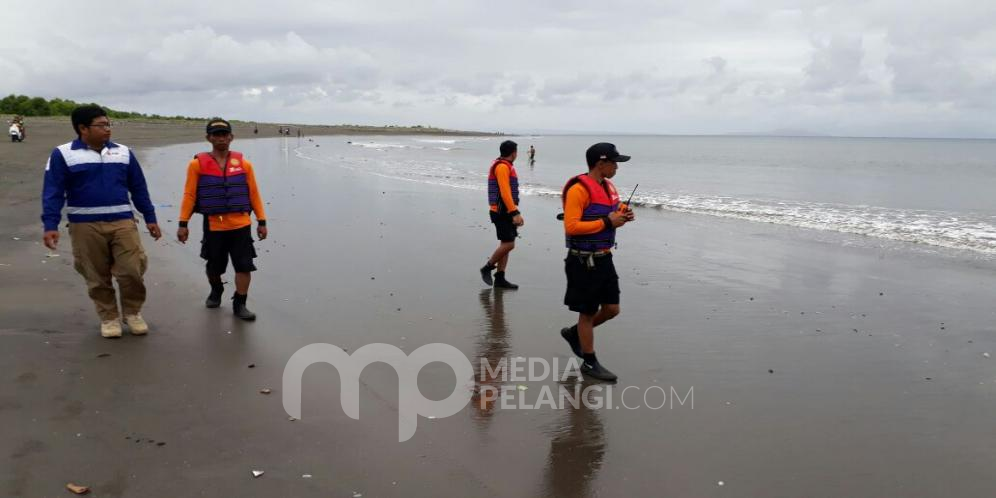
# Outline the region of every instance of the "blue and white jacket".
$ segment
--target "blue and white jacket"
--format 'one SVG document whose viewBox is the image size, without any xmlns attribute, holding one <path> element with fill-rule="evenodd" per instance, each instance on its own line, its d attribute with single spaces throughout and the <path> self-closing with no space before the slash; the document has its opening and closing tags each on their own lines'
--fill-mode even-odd
<svg viewBox="0 0 996 498">
<path fill-rule="evenodd" d="M 133 218 L 132 201 L 147 223 L 156 223 L 155 211 L 149 195 L 143 172 L 134 154 L 128 147 L 108 141 L 101 152 L 92 151 L 80 138 L 54 149 L 46 166 L 42 199 L 42 220 L 46 231 L 57 230 L 61 217 L 61 210 L 65 204 L 69 222 L 83 222 L 110 221 Z"/>
</svg>

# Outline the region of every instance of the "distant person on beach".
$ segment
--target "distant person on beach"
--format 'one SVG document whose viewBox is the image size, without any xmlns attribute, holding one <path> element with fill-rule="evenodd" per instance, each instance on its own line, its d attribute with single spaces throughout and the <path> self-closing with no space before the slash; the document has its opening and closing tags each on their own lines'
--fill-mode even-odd
<svg viewBox="0 0 996 498">
<path fill-rule="evenodd" d="M 249 321 L 255 320 L 256 315 L 246 307 L 252 272 L 257 270 L 253 260 L 256 256 L 252 238 L 250 212 L 254 212 L 258 223 L 256 234 L 261 241 L 267 237 L 267 223 L 262 201 L 256 183 L 252 164 L 239 152 L 229 150 L 234 137 L 230 123 L 222 118 L 214 118 L 206 125 L 207 141 L 212 144 L 212 151 L 197 154 L 188 165 L 177 235 L 179 241 L 185 244 L 189 236 L 188 223 L 194 211 L 204 215 L 204 232 L 201 248 L 201 257 L 206 260 L 206 273 L 211 290 L 205 302 L 207 308 L 219 308 L 224 289 L 222 278 L 230 258 L 235 274 L 235 292 L 232 299 L 233 312 L 238 318 Z"/>
<path fill-rule="evenodd" d="M 568 252 L 565 262 L 567 285 L 564 301 L 571 311 L 579 312 L 577 324 L 561 329 L 561 335 L 570 345 L 574 353 L 583 359 L 581 370 L 583 374 L 605 381 L 615 381 L 618 377 L 599 363 L 594 350 L 594 328 L 618 315 L 620 311 L 620 291 L 611 251 L 615 245 L 616 229 L 635 219 L 635 215 L 625 204 L 621 204 L 618 192 L 609 179 L 615 176 L 619 163 L 628 161 L 631 156 L 621 155 L 612 143 L 597 143 L 585 151 L 589 172 L 575 176 L 567 182 L 562 192 L 564 215 L 563 221 Z"/>
<path fill-rule="evenodd" d="M 536 152 L 534 146 L 530 145 L 530 147 L 528 151 L 528 158 L 530 163 L 536 162 L 535 161 L 535 154 Z"/>
<path fill-rule="evenodd" d="M 12 123 L 9 128 L 9 134 L 12 142 L 19 142 L 23 141 L 23 136 L 19 125 L 15 123 Z"/>
<path fill-rule="evenodd" d="M 506 280 L 505 273 L 510 252 L 514 249 L 517 236 L 517 228 L 525 223 L 517 205 L 519 200 L 517 175 L 513 164 L 517 157 L 517 143 L 508 140 L 499 144 L 500 157 L 495 160 L 490 168 L 488 176 L 488 195 L 490 210 L 490 219 L 495 226 L 499 243 L 498 247 L 480 270 L 482 279 L 487 285 L 505 289 L 518 289 L 517 285 Z M 497 269 L 493 277 L 491 273 Z"/>
<path fill-rule="evenodd" d="M 111 123 L 103 109 L 95 105 L 85 105 L 76 108 L 71 115 L 71 121 L 78 138 L 54 149 L 46 165 L 42 198 L 45 247 L 55 251 L 60 237 L 58 228 L 65 203 L 76 271 L 87 281 L 88 293 L 101 320 L 101 336 L 109 338 L 122 336 L 121 313 L 132 334 L 142 336 L 150 330 L 140 313 L 146 298 L 146 288 L 142 279 L 147 267 L 147 258 L 142 245 L 131 203 L 142 213 L 150 234 L 157 241 L 161 235 L 142 169 L 133 152 L 126 146 L 111 142 Z M 121 312 L 112 282 L 112 275 L 117 281 L 120 294 Z"/>
</svg>

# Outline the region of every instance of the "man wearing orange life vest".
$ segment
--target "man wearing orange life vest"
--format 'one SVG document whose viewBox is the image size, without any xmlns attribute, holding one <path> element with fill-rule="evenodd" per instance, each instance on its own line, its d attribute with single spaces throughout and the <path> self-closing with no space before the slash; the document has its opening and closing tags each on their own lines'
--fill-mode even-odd
<svg viewBox="0 0 996 498">
<path fill-rule="evenodd" d="M 207 139 L 212 145 L 212 151 L 197 154 L 188 166 L 177 236 L 180 243 L 186 243 L 189 235 L 188 222 L 194 212 L 203 213 L 205 220 L 201 251 L 201 257 L 207 261 L 206 271 L 211 291 L 204 305 L 209 308 L 220 307 L 223 288 L 221 277 L 225 272 L 230 257 L 234 268 L 236 289 L 233 298 L 233 312 L 239 319 L 251 321 L 257 316 L 246 307 L 247 295 L 251 280 L 251 272 L 257 269 L 253 262 L 256 255 L 252 240 L 250 212 L 254 212 L 258 222 L 257 235 L 261 241 L 267 237 L 266 218 L 251 163 L 243 158 L 241 153 L 229 150 L 233 137 L 231 125 L 222 118 L 213 118 L 207 125 Z"/>
<path fill-rule="evenodd" d="M 509 139 L 500 144 L 500 157 L 493 162 L 488 174 L 488 195 L 491 221 L 495 226 L 499 243 L 498 247 L 480 270 L 482 279 L 487 285 L 505 289 L 518 289 L 517 285 L 506 280 L 505 275 L 509 254 L 514 248 L 517 235 L 517 228 L 525 223 L 518 207 L 519 196 L 517 175 L 513 164 L 517 157 L 517 144 Z M 493 280 L 491 273 L 496 270 Z"/>
<path fill-rule="evenodd" d="M 567 283 L 564 303 L 571 310 L 579 313 L 578 324 L 561 329 L 561 335 L 570 345 L 574 353 L 583 359 L 581 370 L 583 374 L 605 381 L 614 382 L 618 377 L 599 363 L 594 351 L 594 328 L 618 315 L 620 311 L 620 291 L 611 251 L 615 244 L 616 229 L 635 219 L 635 215 L 625 204 L 621 204 L 619 195 L 610 179 L 615 176 L 619 163 L 628 161 L 631 156 L 621 155 L 612 143 L 598 143 L 587 149 L 586 156 L 589 172 L 571 178 L 563 188 L 564 225 L 568 254 L 565 260 Z"/>
</svg>

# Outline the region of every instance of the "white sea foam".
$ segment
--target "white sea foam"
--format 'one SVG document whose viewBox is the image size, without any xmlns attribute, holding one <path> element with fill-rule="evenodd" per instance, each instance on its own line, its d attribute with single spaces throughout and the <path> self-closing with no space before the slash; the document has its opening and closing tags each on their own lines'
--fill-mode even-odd
<svg viewBox="0 0 996 498">
<path fill-rule="evenodd" d="M 438 144 L 456 144 L 458 140 L 452 139 L 416 139 L 415 141 L 423 143 Z"/>
<path fill-rule="evenodd" d="M 361 142 L 354 142 L 350 142 L 350 145 L 372 149 L 403 149 L 408 148 L 419 149 L 423 147 L 413 145 L 394 143 Z"/>
<path fill-rule="evenodd" d="M 996 217 L 941 211 L 898 209 L 873 206 L 740 198 L 654 191 L 648 191 L 633 198 L 634 207 L 648 208 L 799 227 L 809 229 L 847 233 L 898 241 L 971 251 L 996 256 Z M 392 158 L 379 161 L 363 161 L 361 165 L 343 161 L 332 162 L 338 166 L 383 177 L 471 190 L 485 190 L 484 175 L 456 168 L 444 161 L 421 158 L 408 160 Z M 525 196 L 561 196 L 560 187 L 522 182 L 520 186 L 520 193 Z M 321 160 L 309 157 L 298 150 L 298 156 L 306 159 Z"/>
</svg>

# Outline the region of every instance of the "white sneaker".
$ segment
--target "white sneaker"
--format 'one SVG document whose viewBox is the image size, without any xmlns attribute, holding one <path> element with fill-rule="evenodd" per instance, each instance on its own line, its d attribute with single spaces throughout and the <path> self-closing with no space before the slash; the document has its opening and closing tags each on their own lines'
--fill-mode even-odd
<svg viewBox="0 0 996 498">
<path fill-rule="evenodd" d="M 139 313 L 132 315 L 126 315 L 124 319 L 130 330 L 132 335 L 144 335 L 148 333 L 149 329 L 148 325 Z"/>
<path fill-rule="evenodd" d="M 101 335 L 106 338 L 118 338 L 122 336 L 122 328 L 120 320 L 116 319 L 111 320 L 102 321 L 101 326 Z"/>
</svg>

